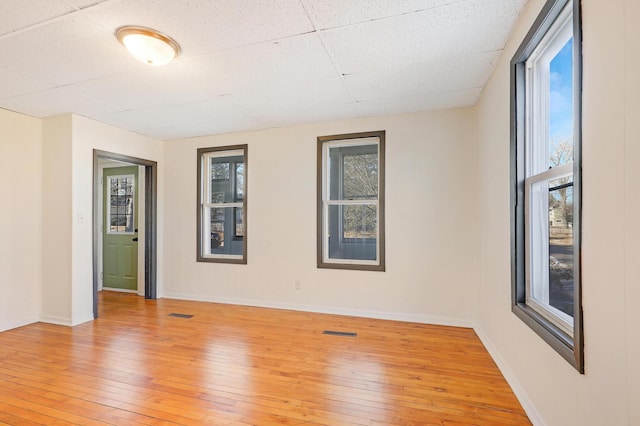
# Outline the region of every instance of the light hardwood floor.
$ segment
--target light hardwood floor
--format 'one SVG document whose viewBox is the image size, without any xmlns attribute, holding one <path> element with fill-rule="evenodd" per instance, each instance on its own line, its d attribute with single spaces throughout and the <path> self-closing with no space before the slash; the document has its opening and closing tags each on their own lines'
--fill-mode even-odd
<svg viewBox="0 0 640 426">
<path fill-rule="evenodd" d="M 467 425 L 518 425 L 530 423 L 514 395 L 473 330 L 469 329 L 207 303 L 170 300 L 147 301 L 134 295 L 101 292 L 100 319 L 72 328 L 39 323 L 0 333 L 0 424 L 19 425 L 115 424 L 119 425 L 202 424 L 225 425 Z M 357 332 L 357 337 L 322 335 L 323 330 Z M 171 317 L 170 313 L 191 314 L 192 318 Z"/>
</svg>

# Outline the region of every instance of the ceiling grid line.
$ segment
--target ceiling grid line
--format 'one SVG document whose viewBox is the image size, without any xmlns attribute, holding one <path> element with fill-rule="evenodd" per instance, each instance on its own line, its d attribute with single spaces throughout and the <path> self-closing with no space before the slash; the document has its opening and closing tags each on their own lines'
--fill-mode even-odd
<svg viewBox="0 0 640 426">
<path fill-rule="evenodd" d="M 331 62 L 339 78 L 344 89 L 348 95 L 352 103 L 355 107 L 358 112 L 358 114 L 361 118 L 363 116 L 360 111 L 358 107 L 358 102 L 357 100 L 351 91 L 342 71 L 335 58 L 330 51 L 323 37 L 322 32 L 318 30 L 318 26 L 314 19 L 309 12 L 304 0 L 299 0 L 308 18 L 312 24 L 316 32 L 324 50 Z"/>
</svg>

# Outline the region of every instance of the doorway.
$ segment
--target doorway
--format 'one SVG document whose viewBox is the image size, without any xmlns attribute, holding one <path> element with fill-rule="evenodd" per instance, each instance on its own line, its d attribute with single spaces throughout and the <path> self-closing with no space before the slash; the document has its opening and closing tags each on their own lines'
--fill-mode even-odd
<svg viewBox="0 0 640 426">
<path fill-rule="evenodd" d="M 145 299 L 157 299 L 157 293 L 157 176 L 157 162 L 105 151 L 94 150 L 93 163 L 94 176 L 93 197 L 93 306 L 94 318 L 98 318 L 98 291 L 104 287 L 121 291 L 129 291 L 144 295 Z M 139 252 L 142 262 L 136 261 Z M 140 264 L 140 275 L 136 272 Z"/>
</svg>

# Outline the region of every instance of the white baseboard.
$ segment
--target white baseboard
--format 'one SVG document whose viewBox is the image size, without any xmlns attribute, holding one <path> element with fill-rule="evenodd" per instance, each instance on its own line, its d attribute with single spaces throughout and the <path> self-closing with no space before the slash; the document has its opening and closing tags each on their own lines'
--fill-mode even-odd
<svg viewBox="0 0 640 426">
<path fill-rule="evenodd" d="M 270 301 L 263 301 L 248 299 L 222 298 L 207 296 L 165 292 L 162 297 L 172 299 L 207 302 L 228 304 L 299 311 L 319 313 L 389 320 L 458 327 L 473 328 L 474 322 L 469 320 L 432 316 L 428 316 L 395 312 L 390 312 L 333 307 L 298 304 L 293 304 Z"/>
<path fill-rule="evenodd" d="M 546 426 L 546 423 L 533 404 L 518 380 L 486 334 L 477 322 L 473 326 L 474 330 L 489 353 L 495 362 L 521 404 L 527 415 L 534 426 Z"/>
<path fill-rule="evenodd" d="M 17 328 L 21 327 L 38 322 L 40 320 L 36 317 L 30 317 L 28 318 L 23 318 L 23 319 L 0 323 L 0 332 L 6 331 Z"/>
<path fill-rule="evenodd" d="M 93 315 L 82 317 L 79 319 L 72 320 L 72 319 L 53 316 L 42 315 L 39 320 L 41 322 L 50 324 L 66 326 L 71 327 L 79 325 L 94 320 Z"/>
<path fill-rule="evenodd" d="M 72 326 L 76 326 L 94 320 L 93 314 L 86 316 L 79 319 L 74 319 L 72 323 Z"/>
<path fill-rule="evenodd" d="M 137 289 L 135 290 L 125 289 L 115 288 L 103 287 L 102 290 L 107 291 L 120 292 L 125 293 L 129 293 L 138 294 L 138 290 Z"/>
<path fill-rule="evenodd" d="M 57 325 L 68 326 L 73 326 L 72 321 L 70 318 L 66 318 L 54 316 L 45 315 L 41 315 L 39 321 L 45 323 Z"/>
</svg>

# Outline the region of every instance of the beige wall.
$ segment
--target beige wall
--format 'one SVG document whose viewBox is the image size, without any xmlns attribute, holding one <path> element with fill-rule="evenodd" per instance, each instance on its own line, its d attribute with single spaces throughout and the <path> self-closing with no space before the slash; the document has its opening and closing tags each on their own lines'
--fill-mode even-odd
<svg viewBox="0 0 640 426">
<path fill-rule="evenodd" d="M 70 116 L 57 116 L 43 120 L 43 163 L 42 167 L 43 187 L 42 198 L 43 202 L 42 265 L 42 298 L 41 321 L 59 324 L 70 324 L 72 312 L 70 292 L 71 288 L 71 250 L 70 239 L 72 222 L 71 209 L 71 125 Z"/>
<path fill-rule="evenodd" d="M 0 193 L 2 197 L 0 212 L 0 225 L 2 229 L 0 240 L 0 331 L 20 326 L 37 321 L 40 310 L 42 264 L 42 125 L 40 120 L 0 109 Z"/>
<path fill-rule="evenodd" d="M 480 276 L 477 311 L 478 330 L 536 424 L 563 425 L 617 425 L 640 424 L 638 391 L 639 377 L 637 368 L 639 317 L 631 296 L 639 296 L 637 275 L 631 268 L 640 253 L 636 245 L 640 237 L 637 222 L 639 207 L 638 141 L 640 137 L 638 106 L 638 32 L 629 16 L 638 16 L 638 3 L 633 0 L 583 0 L 584 68 L 583 109 L 583 297 L 585 341 L 585 375 L 580 375 L 510 311 L 509 122 L 509 61 L 543 5 L 543 0 L 531 1 L 477 107 L 479 167 L 478 191 L 482 193 L 480 204 L 481 241 Z"/>
<path fill-rule="evenodd" d="M 475 209 L 475 148 L 473 142 L 473 114 L 468 108 L 427 113 L 338 122 L 172 141 L 166 143 L 166 201 L 163 206 L 166 220 L 164 230 L 166 256 L 164 296 L 170 297 L 218 301 L 439 323 L 471 325 L 476 270 L 478 218 L 472 213 Z M 386 240 L 387 272 L 325 270 L 316 268 L 316 136 L 386 129 Z M 196 262 L 196 148 L 248 143 L 248 265 L 230 265 Z M 295 281 L 300 281 L 302 290 L 295 290 Z"/>
<path fill-rule="evenodd" d="M 629 397 L 629 424 L 640 425 L 640 361 L 640 310 L 637 306 L 640 296 L 640 281 L 637 268 L 640 257 L 640 160 L 640 77 L 640 26 L 637 21 L 640 14 L 640 2 L 636 0 L 626 0 L 624 7 L 625 54 L 624 58 L 625 86 L 623 93 L 625 110 L 625 152 L 624 159 L 625 181 L 625 251 L 625 273 L 624 282 L 625 316 L 624 321 L 626 348 L 627 390 Z"/>
</svg>

